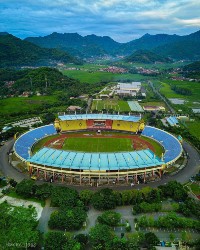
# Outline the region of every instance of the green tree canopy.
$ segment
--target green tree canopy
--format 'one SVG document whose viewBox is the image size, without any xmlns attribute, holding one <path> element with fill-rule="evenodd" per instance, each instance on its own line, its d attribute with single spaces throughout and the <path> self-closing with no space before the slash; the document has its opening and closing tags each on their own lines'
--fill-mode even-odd
<svg viewBox="0 0 200 250">
<path fill-rule="evenodd" d="M 119 223 L 121 218 L 121 214 L 118 213 L 114 211 L 106 211 L 99 216 L 98 217 L 97 219 L 99 223 L 108 225 L 109 226 L 117 226 Z"/>
<path fill-rule="evenodd" d="M 2 246 L 7 246 L 9 249 L 17 249 L 17 245 L 22 247 L 23 248 L 24 248 L 31 245 L 35 247 L 37 246 L 39 239 L 39 233 L 36 229 L 38 223 L 37 220 L 37 215 L 36 211 L 34 207 L 24 208 L 26 207 L 13 207 L 5 202 L 1 204 L 0 205 L 0 240 Z M 9 248 L 9 244 L 10 244 L 10 248 Z"/>
<path fill-rule="evenodd" d="M 105 189 L 101 189 L 100 191 L 95 192 L 91 200 L 91 202 L 95 209 L 102 210 L 107 210 L 112 209 L 116 207 L 116 203 L 117 203 L 115 194 L 112 189 L 106 188 Z"/>
<path fill-rule="evenodd" d="M 106 249 L 106 245 L 110 245 L 110 244 L 114 237 L 114 233 L 110 228 L 109 226 L 101 224 L 98 224 L 96 225 L 90 229 L 89 235 L 90 241 L 94 249 L 96 248 L 94 247 L 99 247 L 99 249 Z"/>
</svg>

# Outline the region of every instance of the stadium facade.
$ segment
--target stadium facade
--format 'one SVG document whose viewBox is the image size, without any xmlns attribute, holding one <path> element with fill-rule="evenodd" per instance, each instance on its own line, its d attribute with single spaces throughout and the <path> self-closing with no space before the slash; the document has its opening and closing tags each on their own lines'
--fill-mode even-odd
<svg viewBox="0 0 200 250">
<path fill-rule="evenodd" d="M 144 125 L 144 121 L 138 116 L 107 115 L 105 114 L 84 114 L 82 115 L 68 115 L 60 116 L 56 119 L 55 124 L 44 126 L 30 131 L 24 134 L 17 139 L 14 146 L 15 153 L 21 160 L 26 162 L 30 175 L 35 174 L 40 178 L 48 179 L 50 178 L 73 184 L 99 185 L 101 184 L 138 182 L 138 180 L 145 182 L 147 178 L 161 177 L 162 173 L 166 166 L 175 162 L 182 155 L 182 146 L 176 137 L 162 130 L 152 127 Z M 156 141 L 161 144 L 165 152 L 162 158 L 158 157 L 149 149 L 127 152 L 99 153 L 92 153 L 69 151 L 46 147 L 42 148 L 34 155 L 31 154 L 31 149 L 35 143 L 45 137 L 59 133 L 70 133 L 70 131 L 80 131 L 82 130 L 105 130 L 124 131 L 128 133 L 139 133 Z"/>
</svg>

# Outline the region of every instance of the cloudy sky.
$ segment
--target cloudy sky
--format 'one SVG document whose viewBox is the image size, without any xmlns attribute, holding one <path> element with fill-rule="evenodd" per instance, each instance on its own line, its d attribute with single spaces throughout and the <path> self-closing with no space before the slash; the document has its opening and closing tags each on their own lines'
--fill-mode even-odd
<svg viewBox="0 0 200 250">
<path fill-rule="evenodd" d="M 126 42 L 142 36 L 146 33 L 153 34 L 163 33 L 185 35 L 196 31 L 200 29 L 200 0 L 0 0 L 0 31 L 6 31 L 18 37 L 23 38 L 30 36 L 40 36 L 47 35 L 53 32 L 66 33 L 78 33 L 82 35 L 94 34 L 102 36 L 106 35 L 111 37 L 115 40 L 121 42 Z"/>
</svg>

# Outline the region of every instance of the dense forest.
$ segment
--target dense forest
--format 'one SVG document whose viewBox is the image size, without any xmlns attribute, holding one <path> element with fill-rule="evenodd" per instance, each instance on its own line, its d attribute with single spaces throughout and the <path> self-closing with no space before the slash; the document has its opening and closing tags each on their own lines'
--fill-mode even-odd
<svg viewBox="0 0 200 250">
<path fill-rule="evenodd" d="M 182 70 L 182 74 L 186 77 L 192 78 L 195 79 L 200 79 L 200 61 L 195 61 L 197 62 L 194 62 L 183 67 Z"/>
<path fill-rule="evenodd" d="M 62 93 L 63 97 L 67 95 L 70 96 L 76 97 L 84 93 L 91 94 L 101 89 L 101 87 L 106 83 L 92 84 L 82 83 L 77 80 L 68 77 L 63 75 L 60 71 L 54 68 L 46 67 L 39 67 L 41 68 L 33 69 L 16 70 L 14 69 L 0 69 L 0 96 L 7 95 L 15 95 L 17 96 L 21 94 L 25 91 L 29 91 L 35 93 L 36 91 L 42 94 L 52 94 L 56 91 L 63 91 Z M 10 86 L 9 83 L 11 80 L 12 84 Z"/>
<path fill-rule="evenodd" d="M 81 64 L 81 61 L 72 56 L 68 53 L 60 50 L 54 49 L 50 49 L 42 48 L 38 46 L 27 41 L 24 41 L 12 35 L 4 33 L 0 33 L 0 67 L 8 67 L 33 66 L 54 65 L 58 62 L 71 63 Z"/>
<path fill-rule="evenodd" d="M 124 59 L 126 62 L 130 62 L 143 63 L 149 64 L 157 62 L 161 62 L 168 63 L 173 61 L 169 59 L 169 58 L 161 56 L 150 51 L 144 50 L 138 50 L 129 56 Z"/>
</svg>

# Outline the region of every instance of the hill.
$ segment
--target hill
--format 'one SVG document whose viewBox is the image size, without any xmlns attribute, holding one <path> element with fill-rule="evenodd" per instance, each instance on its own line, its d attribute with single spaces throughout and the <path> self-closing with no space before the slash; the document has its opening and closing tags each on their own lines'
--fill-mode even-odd
<svg viewBox="0 0 200 250">
<path fill-rule="evenodd" d="M 139 50 L 133 53 L 133 54 L 129 56 L 124 59 L 127 62 L 144 63 L 150 64 L 148 63 L 154 63 L 158 62 L 167 63 L 172 61 L 168 58 L 161 56 L 150 51 L 144 50 Z"/>
<path fill-rule="evenodd" d="M 78 55 L 82 57 L 101 56 L 112 53 L 112 51 L 118 48 L 120 44 L 116 42 L 112 39 L 110 37 L 104 36 L 102 37 L 94 35 L 89 35 L 84 37 L 76 33 L 65 33 L 63 34 L 55 32 L 51 34 L 43 37 L 29 37 L 25 39 L 25 40 L 33 43 L 44 48 L 54 48 L 61 49 L 65 51 L 69 51 Z"/>
<path fill-rule="evenodd" d="M 182 68 L 182 74 L 186 77 L 196 79 L 200 79 L 200 61 L 198 61 L 187 65 Z"/>
<path fill-rule="evenodd" d="M 54 68 L 46 67 L 41 67 L 36 69 L 25 69 L 21 70 L 11 69 L 0 69 L 0 96 L 8 96 L 13 95 L 17 96 L 21 94 L 26 91 L 30 92 L 34 95 L 37 91 L 38 93 L 47 95 L 60 93 L 61 96 L 64 96 L 60 99 L 65 99 L 66 102 L 71 96 L 76 97 L 82 94 L 91 94 L 95 93 L 100 90 L 106 83 L 101 83 L 89 84 L 83 83 L 76 79 L 73 79 L 69 77 L 64 75 L 58 70 Z"/>
<path fill-rule="evenodd" d="M 41 48 L 38 46 L 27 41 L 24 41 L 12 35 L 5 33 L 1 33 L 0 36 L 0 67 L 21 66 L 27 66 L 48 65 L 52 65 L 56 63 L 56 62 L 75 63 L 80 63 L 80 61 L 69 54 L 65 52 L 55 49 L 49 49 Z"/>
</svg>

